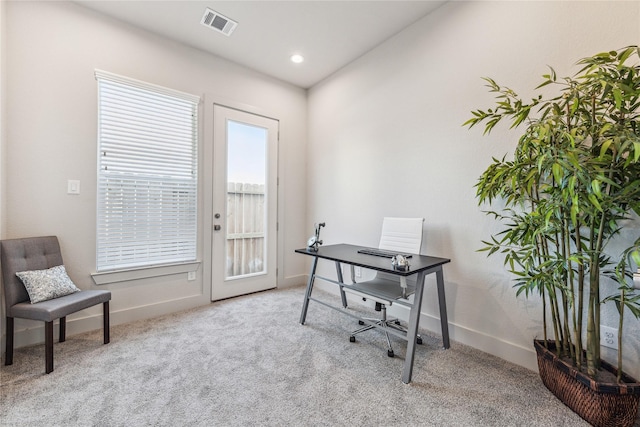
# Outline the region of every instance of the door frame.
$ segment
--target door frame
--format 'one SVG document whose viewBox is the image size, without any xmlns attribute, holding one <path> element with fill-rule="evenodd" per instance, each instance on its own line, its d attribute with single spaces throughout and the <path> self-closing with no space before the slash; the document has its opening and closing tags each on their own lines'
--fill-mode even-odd
<svg viewBox="0 0 640 427">
<path fill-rule="evenodd" d="M 254 105 L 242 103 L 215 95 L 206 91 L 203 95 L 199 110 L 200 135 L 199 140 L 199 173 L 201 188 L 199 192 L 198 210 L 199 218 L 198 235 L 202 237 L 198 244 L 198 254 L 202 269 L 199 273 L 202 279 L 200 295 L 210 302 L 211 298 L 213 265 L 212 263 L 213 225 L 213 170 L 209 166 L 213 164 L 214 157 L 213 152 L 213 115 L 214 105 L 219 105 L 244 111 L 270 118 L 276 119 L 277 115 L 269 111 Z M 277 232 L 277 263 L 278 273 L 276 282 L 278 288 L 282 285 L 284 278 L 284 226 L 279 226 Z M 282 225 L 282 216 L 284 212 L 284 197 L 286 185 L 286 180 L 279 180 L 277 216 L 278 224 Z M 283 163 L 280 156 L 280 144 L 278 150 L 278 176 L 283 177 Z M 279 120 L 281 134 L 283 120 Z"/>
<path fill-rule="evenodd" d="M 283 268 L 283 227 L 280 227 L 281 215 L 283 211 L 282 184 L 280 180 L 282 164 L 280 160 L 280 127 L 283 122 L 274 115 L 254 106 L 228 101 L 223 102 L 206 93 L 203 98 L 205 104 L 203 110 L 204 120 L 202 146 L 202 161 L 200 167 L 204 181 L 202 203 L 203 220 L 200 234 L 203 238 L 202 257 L 203 295 L 207 296 L 209 300 L 213 302 L 213 286 L 215 263 L 213 259 L 214 229 L 215 220 L 214 201 L 213 191 L 216 183 L 215 173 L 212 166 L 215 160 L 214 133 L 214 111 L 216 106 L 238 111 L 276 121 L 278 123 L 277 144 L 275 156 L 276 166 L 276 188 L 275 192 L 277 199 L 275 208 L 276 228 L 274 235 L 275 240 L 275 267 L 276 271 L 275 280 L 275 288 L 280 287 Z"/>
</svg>

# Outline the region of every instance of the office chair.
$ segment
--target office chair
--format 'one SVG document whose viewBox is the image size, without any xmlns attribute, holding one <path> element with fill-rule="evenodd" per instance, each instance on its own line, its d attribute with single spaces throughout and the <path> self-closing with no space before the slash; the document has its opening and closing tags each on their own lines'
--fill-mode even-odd
<svg viewBox="0 0 640 427">
<path fill-rule="evenodd" d="M 382 318 L 364 318 L 382 327 L 385 334 L 388 346 L 387 355 L 394 358 L 394 353 L 389 335 L 385 328 L 392 328 L 407 333 L 407 329 L 402 326 L 398 318 L 387 318 L 386 307 L 392 305 L 394 299 L 393 292 L 398 291 L 395 295 L 405 298 L 409 297 L 415 290 L 415 282 L 407 284 L 407 278 L 384 273 L 378 271 L 374 279 L 357 283 L 355 279 L 353 265 L 351 271 L 352 284 L 349 288 L 357 291 L 360 287 L 364 292 L 368 288 L 389 290 L 393 289 L 389 299 L 384 300 L 376 297 L 367 296 L 362 298 L 375 300 L 375 310 L 381 312 Z M 424 218 L 397 218 L 385 217 L 383 221 L 381 236 L 378 248 L 399 253 L 420 254 Z M 370 324 L 351 332 L 350 341 L 355 343 L 355 335 L 376 328 Z M 422 338 L 418 334 L 416 342 L 422 345 Z M 364 321 L 359 321 L 359 325 L 365 325 Z"/>
</svg>

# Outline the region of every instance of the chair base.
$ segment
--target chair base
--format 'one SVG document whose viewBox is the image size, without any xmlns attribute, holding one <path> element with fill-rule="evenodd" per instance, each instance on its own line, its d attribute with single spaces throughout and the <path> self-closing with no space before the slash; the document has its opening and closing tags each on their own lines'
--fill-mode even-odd
<svg viewBox="0 0 640 427">
<path fill-rule="evenodd" d="M 395 318 L 387 318 L 386 311 L 386 306 L 383 304 L 379 304 L 379 307 L 382 314 L 382 319 L 374 318 L 363 318 L 363 320 L 374 322 L 374 325 L 368 324 L 352 332 L 350 336 L 350 342 L 356 342 L 355 335 L 373 329 L 380 328 L 384 332 L 387 342 L 388 347 L 387 352 L 388 357 L 394 357 L 394 351 L 391 344 L 391 340 L 389 334 L 385 329 L 391 328 L 402 332 L 406 334 L 408 330 L 401 325 L 399 319 Z M 417 335 L 416 340 L 416 344 L 422 344 L 423 342 L 421 335 Z M 364 325 L 364 321 L 359 321 L 359 325 Z M 378 308 L 378 302 L 377 307 Z"/>
</svg>

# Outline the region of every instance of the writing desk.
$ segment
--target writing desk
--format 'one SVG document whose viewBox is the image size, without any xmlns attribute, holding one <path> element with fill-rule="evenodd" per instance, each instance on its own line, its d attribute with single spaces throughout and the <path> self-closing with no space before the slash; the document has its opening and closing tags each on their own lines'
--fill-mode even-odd
<svg viewBox="0 0 640 427">
<path fill-rule="evenodd" d="M 313 257 L 311 268 L 304 298 L 300 320 L 301 325 L 305 323 L 309 303 L 311 300 L 356 318 L 364 323 L 377 327 L 376 324 L 311 296 L 315 279 L 318 278 L 339 285 L 343 307 L 347 308 L 347 303 L 344 289 L 353 289 L 359 294 L 389 301 L 393 303 L 410 307 L 408 330 L 406 334 L 388 329 L 386 331 L 407 340 L 407 349 L 402 376 L 402 381 L 407 384 L 411 381 L 416 342 L 419 324 L 425 278 L 429 274 L 435 273 L 436 277 L 443 344 L 444 349 L 450 348 L 443 273 L 442 265 L 450 262 L 449 259 L 420 255 L 413 255 L 410 259 L 410 268 L 406 271 L 392 269 L 391 259 L 357 252 L 366 247 L 344 244 L 321 246 L 316 250 L 311 250 L 307 248 L 294 250 L 295 252 Z M 387 287 L 368 288 L 364 283 L 361 287 L 356 284 L 344 284 L 341 265 L 342 263 L 374 270 L 397 276 L 407 277 L 416 275 L 414 299 L 412 303 L 402 297 L 403 293 L 400 285 Z M 335 262 L 338 281 L 315 275 L 319 259 L 323 259 Z"/>
</svg>

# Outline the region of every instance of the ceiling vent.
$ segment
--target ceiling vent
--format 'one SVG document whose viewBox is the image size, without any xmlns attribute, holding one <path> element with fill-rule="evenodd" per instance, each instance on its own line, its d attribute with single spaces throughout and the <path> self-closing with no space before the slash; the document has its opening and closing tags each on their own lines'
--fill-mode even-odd
<svg viewBox="0 0 640 427">
<path fill-rule="evenodd" d="M 229 37 L 235 29 L 238 23 L 224 16 L 219 13 L 208 8 L 206 8 L 205 12 L 201 20 L 201 24 L 206 26 L 223 34 Z"/>
</svg>

